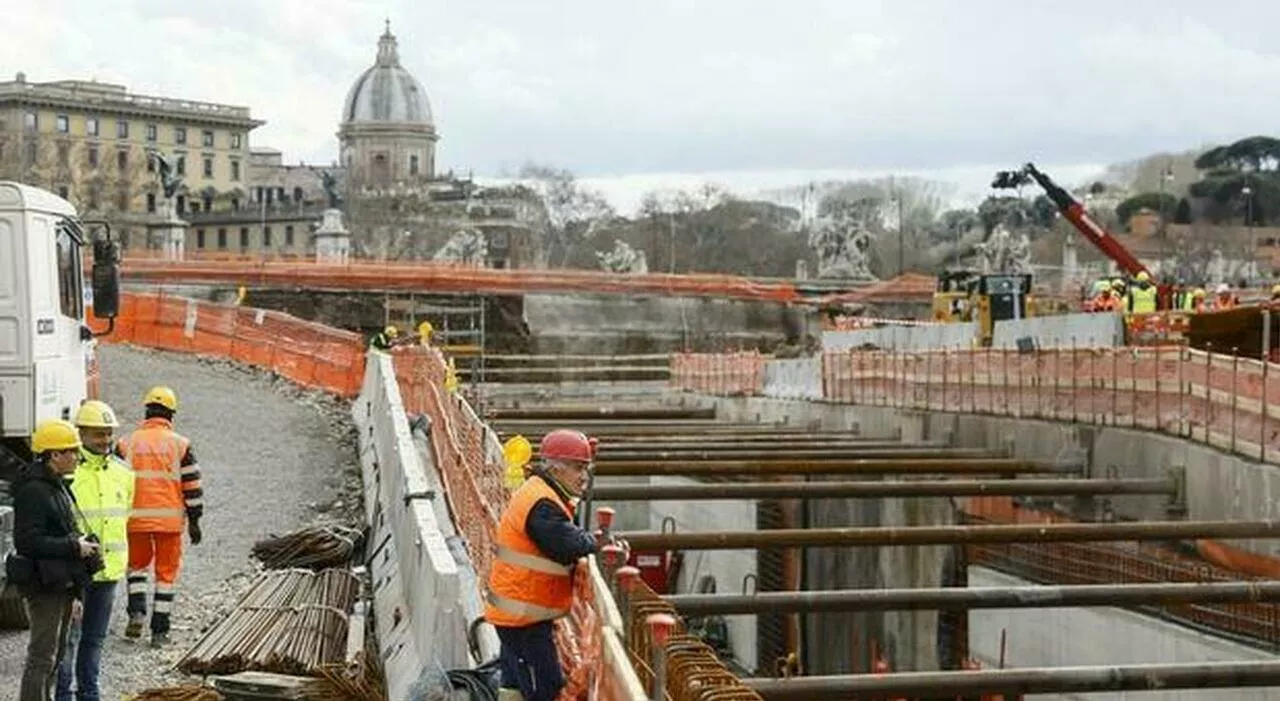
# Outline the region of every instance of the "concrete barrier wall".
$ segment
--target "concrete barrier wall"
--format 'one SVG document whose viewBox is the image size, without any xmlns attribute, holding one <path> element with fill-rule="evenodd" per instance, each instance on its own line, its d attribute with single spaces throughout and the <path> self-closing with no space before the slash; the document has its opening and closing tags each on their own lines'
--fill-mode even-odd
<svg viewBox="0 0 1280 701">
<path fill-rule="evenodd" d="M 822 376 L 822 357 L 775 360 L 768 361 L 765 366 L 763 396 L 782 399 L 819 400 L 823 397 Z"/>
<path fill-rule="evenodd" d="M 948 348 L 972 348 L 978 337 L 978 325 L 974 323 L 955 323 L 912 326 L 885 326 L 876 328 L 845 331 L 827 331 L 822 333 L 822 346 L 824 351 L 847 350 L 869 344 L 888 350 L 922 350 Z"/>
<path fill-rule="evenodd" d="M 995 322 L 992 332 L 992 348 L 1015 348 L 1019 338 L 1032 337 L 1038 348 L 1072 348 L 1110 347 L 1124 345 L 1124 324 L 1120 314 L 1070 314 Z"/>
<path fill-rule="evenodd" d="M 422 689 L 444 670 L 473 667 L 466 641 L 466 628 L 471 619 L 464 603 L 463 572 L 458 563 L 461 559 L 467 569 L 465 548 L 450 547 L 436 514 L 443 496 L 438 485 L 430 479 L 414 443 L 389 355 L 371 352 L 367 357 L 366 374 L 361 392 L 351 410 L 360 435 L 360 451 L 367 518 L 371 527 L 370 564 L 373 587 L 375 621 L 387 679 L 389 700 L 398 701 L 420 697 Z"/>
<path fill-rule="evenodd" d="M 1066 608 L 975 610 L 969 613 L 969 650 L 988 669 L 998 666 L 1002 633 L 1006 636 L 1004 659 L 1006 668 L 1122 665 L 1173 662 L 1200 663 L 1274 659 L 1273 654 L 1120 608 Z M 1240 689 L 1122 692 L 1060 695 L 1054 698 L 1098 701 L 1258 701 L 1277 698 L 1274 689 Z M 968 568 L 970 587 L 1030 586 L 1034 583 L 981 567 Z"/>
</svg>

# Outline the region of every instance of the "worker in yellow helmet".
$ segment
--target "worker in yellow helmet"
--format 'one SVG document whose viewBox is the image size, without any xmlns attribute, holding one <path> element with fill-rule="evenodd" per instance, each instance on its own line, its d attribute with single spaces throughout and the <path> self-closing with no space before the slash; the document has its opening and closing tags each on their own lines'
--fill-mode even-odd
<svg viewBox="0 0 1280 701">
<path fill-rule="evenodd" d="M 76 513 L 81 531 L 97 537 L 103 553 L 103 567 L 83 590 L 81 616 L 72 622 L 57 676 L 56 699 L 72 698 L 73 680 L 76 699 L 100 699 L 98 680 L 102 648 L 108 631 L 117 585 L 125 576 L 128 558 L 127 524 L 134 497 L 134 474 L 128 465 L 113 453 L 113 434 L 119 423 L 113 409 L 102 401 L 90 400 L 83 403 L 76 414 L 75 422 L 82 444 L 79 464 L 70 478 L 70 488 L 78 508 Z"/>
<path fill-rule="evenodd" d="M 128 623 L 125 630 L 126 637 L 139 638 L 147 618 L 148 580 L 153 564 L 155 572 L 155 593 L 150 625 L 152 647 L 161 647 L 168 641 L 175 590 L 184 550 L 183 536 L 184 526 L 193 546 L 202 542 L 203 494 L 200 469 L 191 448 L 191 441 L 174 430 L 173 423 L 178 407 L 177 396 L 170 387 L 156 386 L 144 395 L 144 420 L 134 432 L 119 442 L 118 452 L 131 466 L 137 479 L 132 510 L 128 524 Z"/>
<path fill-rule="evenodd" d="M 6 558 L 6 580 L 23 595 L 31 619 L 26 657 L 17 698 L 21 701 L 46 701 L 51 698 L 58 666 L 73 615 L 79 611 L 82 591 L 102 565 L 100 545 L 80 530 L 74 515 L 75 506 L 65 478 L 74 472 L 80 460 L 81 440 L 75 427 L 68 420 L 53 419 L 40 422 L 31 436 L 31 449 L 35 459 L 18 476 L 13 489 L 15 554 Z"/>
<path fill-rule="evenodd" d="M 1275 302 L 1280 302 L 1280 284 L 1275 284 L 1271 289 L 1271 294 L 1270 301 L 1274 303 Z"/>
<path fill-rule="evenodd" d="M 1127 311 L 1131 314 L 1151 314 L 1157 312 L 1157 287 L 1151 283 L 1149 274 L 1145 271 L 1140 271 L 1135 277 L 1135 283 L 1129 290 L 1127 298 Z"/>
</svg>

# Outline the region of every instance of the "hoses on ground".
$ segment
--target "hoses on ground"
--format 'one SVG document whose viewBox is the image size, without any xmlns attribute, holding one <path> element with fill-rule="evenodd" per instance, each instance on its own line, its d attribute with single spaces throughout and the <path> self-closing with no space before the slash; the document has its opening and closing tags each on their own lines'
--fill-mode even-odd
<svg viewBox="0 0 1280 701">
<path fill-rule="evenodd" d="M 495 659 L 471 669 L 447 670 L 446 675 L 453 690 L 467 691 L 469 701 L 498 701 L 497 688 L 494 678 L 498 671 L 499 661 Z"/>
</svg>

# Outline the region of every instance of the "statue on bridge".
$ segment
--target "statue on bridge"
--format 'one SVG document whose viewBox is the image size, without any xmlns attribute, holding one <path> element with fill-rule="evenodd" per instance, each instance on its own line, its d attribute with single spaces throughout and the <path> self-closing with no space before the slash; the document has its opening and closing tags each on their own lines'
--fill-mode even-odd
<svg viewBox="0 0 1280 701">
<path fill-rule="evenodd" d="M 153 149 L 148 152 L 148 156 L 154 164 L 158 179 L 162 186 L 165 200 L 172 200 L 183 182 L 183 176 L 177 173 L 173 164 L 158 150 Z"/>
<path fill-rule="evenodd" d="M 817 277 L 822 278 L 835 278 L 865 280 L 876 280 L 869 268 L 871 236 L 863 218 L 862 203 L 837 201 L 829 204 L 824 212 L 815 222 L 809 236 L 810 247 L 815 251 L 818 262 Z"/>
<path fill-rule="evenodd" d="M 337 176 L 333 170 L 323 170 L 312 167 L 310 169 L 320 178 L 322 185 L 327 197 L 327 209 L 340 209 L 342 204 L 342 199 L 339 189 L 339 185 Z"/>
</svg>

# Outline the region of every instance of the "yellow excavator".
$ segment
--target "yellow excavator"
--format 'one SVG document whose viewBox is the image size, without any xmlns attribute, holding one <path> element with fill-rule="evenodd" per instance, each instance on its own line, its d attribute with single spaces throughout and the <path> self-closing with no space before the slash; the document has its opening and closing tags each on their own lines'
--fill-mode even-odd
<svg viewBox="0 0 1280 701">
<path fill-rule="evenodd" d="M 978 341 L 985 347 L 990 346 L 995 322 L 1034 316 L 1035 300 L 1032 294 L 1032 276 L 1028 274 L 982 274 L 972 269 L 946 271 L 939 276 L 933 299 L 933 319 L 938 322 L 948 323 L 978 321 Z"/>
</svg>

